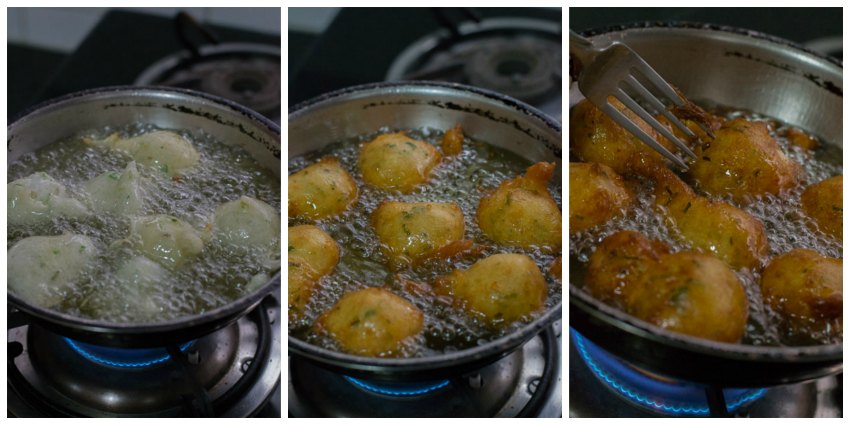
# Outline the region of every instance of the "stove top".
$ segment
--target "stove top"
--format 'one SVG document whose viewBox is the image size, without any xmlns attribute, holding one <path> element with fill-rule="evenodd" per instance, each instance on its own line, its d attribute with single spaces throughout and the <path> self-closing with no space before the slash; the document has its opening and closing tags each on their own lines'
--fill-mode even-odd
<svg viewBox="0 0 850 425">
<path fill-rule="evenodd" d="M 51 76 L 50 81 L 40 81 L 31 85 L 43 87 L 31 99 L 30 105 L 76 91 L 114 85 L 132 85 L 151 65 L 179 55 L 187 49 L 176 33 L 174 19 L 120 10 L 110 10 L 76 49 Z M 277 91 L 278 108 L 271 107 L 265 111 L 270 119 L 280 119 L 279 62 L 276 63 L 277 78 L 273 82 L 263 76 L 274 66 L 263 60 L 259 72 L 248 75 L 243 72 L 229 74 L 230 79 L 224 78 L 214 82 L 223 82 L 217 87 L 246 98 L 261 100 L 256 94 L 261 82 L 264 91 Z M 276 49 L 279 57 L 280 36 L 211 25 L 207 26 L 224 45 L 249 44 L 263 47 L 262 55 Z M 258 103 L 259 107 L 266 107 L 264 98 Z M 21 111 L 9 111 L 11 116 Z M 217 50 L 204 46 L 204 50 Z M 224 82 L 228 83 L 227 88 L 223 87 Z"/>
<path fill-rule="evenodd" d="M 290 417 L 562 417 L 561 358 L 561 322 L 557 321 L 554 325 L 506 357 L 477 371 L 446 380 L 424 382 L 394 383 L 359 379 L 329 371 L 298 357 L 289 357 L 289 373 L 288 404 Z"/>
<path fill-rule="evenodd" d="M 833 376 L 806 383 L 754 389 L 722 389 L 723 396 L 719 397 L 713 389 L 661 376 L 630 365 L 601 349 L 572 329 L 570 335 L 570 385 L 574 390 L 570 392 L 570 417 L 620 417 L 624 418 L 729 416 L 740 417 L 842 417 L 842 391 L 840 387 L 841 376 Z"/>
<path fill-rule="evenodd" d="M 561 9 L 551 8 L 343 8 L 319 39 L 315 41 L 304 57 L 290 57 L 289 64 L 297 64 L 290 74 L 289 104 L 293 105 L 324 93 L 350 86 L 387 80 L 414 79 L 459 82 L 492 90 L 518 98 L 561 120 Z M 299 51 L 298 46 L 290 46 L 290 52 Z"/>
<path fill-rule="evenodd" d="M 7 342 L 10 361 L 8 368 L 8 407 L 11 417 L 58 417 L 67 416 L 112 417 L 195 416 L 244 417 L 249 416 L 280 417 L 280 308 L 279 297 L 270 296 L 259 306 L 238 321 L 218 331 L 174 347 L 146 349 L 127 349 L 98 346 L 77 341 L 52 333 L 35 324 L 18 326 L 8 330 Z"/>
</svg>

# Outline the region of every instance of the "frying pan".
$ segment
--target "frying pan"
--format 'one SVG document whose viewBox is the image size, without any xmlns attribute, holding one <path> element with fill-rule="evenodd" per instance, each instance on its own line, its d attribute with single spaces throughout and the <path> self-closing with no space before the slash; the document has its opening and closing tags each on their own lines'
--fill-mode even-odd
<svg viewBox="0 0 850 425">
<path fill-rule="evenodd" d="M 496 93 L 459 84 L 432 82 L 394 82 L 358 86 L 330 93 L 293 107 L 290 111 L 288 134 L 289 138 L 288 153 L 290 158 L 321 148 L 331 143 L 374 132 L 383 127 L 398 128 L 449 128 L 459 122 L 467 136 L 511 151 L 531 161 L 561 161 L 561 127 L 559 123 L 526 104 Z M 288 336 L 289 352 L 326 368 L 357 377 L 391 380 L 430 380 L 452 376 L 481 367 L 503 357 L 551 325 L 553 321 L 561 317 L 561 302 L 517 331 L 477 347 L 429 357 L 415 358 L 378 358 L 362 357 L 328 350 Z M 561 179 L 559 166 L 555 179 Z"/>
<path fill-rule="evenodd" d="M 773 117 L 819 136 L 828 143 L 842 145 L 842 64 L 834 59 L 826 58 L 784 40 L 751 31 L 710 25 L 646 23 L 584 32 L 589 38 L 608 38 L 626 43 L 639 54 L 667 80 L 681 89 L 690 99 L 745 109 Z M 570 283 L 570 326 L 604 349 L 638 366 L 663 374 L 701 383 L 731 387 L 752 387 L 783 384 L 813 379 L 842 372 L 843 353 L 841 344 L 799 347 L 752 346 L 715 342 L 670 332 L 630 316 L 598 301 Z"/>
<path fill-rule="evenodd" d="M 161 128 L 184 129 L 202 129 L 223 143 L 241 147 L 263 167 L 280 177 L 280 129 L 276 124 L 257 113 L 225 99 L 189 90 L 158 87 L 126 87 L 99 88 L 71 94 L 40 104 L 25 112 L 8 126 L 7 145 L 8 163 L 12 163 L 23 155 L 55 142 L 94 128 L 117 127 L 144 122 Z M 13 311 L 9 319 L 12 324 L 35 323 L 63 336 L 94 344 L 132 348 L 143 347 L 159 347 L 189 341 L 226 326 L 252 310 L 268 295 L 280 286 L 280 272 L 254 292 L 223 306 L 204 313 L 151 324 L 121 324 L 72 316 L 35 305 L 7 291 L 7 300 Z"/>
</svg>

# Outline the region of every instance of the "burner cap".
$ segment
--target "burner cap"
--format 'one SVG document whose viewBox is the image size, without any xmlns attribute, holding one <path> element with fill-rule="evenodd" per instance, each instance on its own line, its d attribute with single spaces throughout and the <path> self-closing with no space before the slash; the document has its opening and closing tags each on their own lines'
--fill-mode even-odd
<svg viewBox="0 0 850 425">
<path fill-rule="evenodd" d="M 559 25 L 548 21 L 518 18 L 492 18 L 479 23 L 465 22 L 457 28 L 458 36 L 452 36 L 448 30 L 442 29 L 419 40 L 408 47 L 393 62 L 386 77 L 387 81 L 404 80 L 436 80 L 469 84 L 499 92 L 523 100 L 557 117 L 561 117 L 561 30 Z"/>
<path fill-rule="evenodd" d="M 236 102 L 254 110 L 279 123 L 281 115 L 280 49 L 271 46 L 243 43 L 226 43 L 200 47 L 198 56 L 194 56 L 188 51 L 182 51 L 167 57 L 153 64 L 138 77 L 134 84 L 139 85 L 159 85 L 192 89 L 216 95 Z"/>
</svg>

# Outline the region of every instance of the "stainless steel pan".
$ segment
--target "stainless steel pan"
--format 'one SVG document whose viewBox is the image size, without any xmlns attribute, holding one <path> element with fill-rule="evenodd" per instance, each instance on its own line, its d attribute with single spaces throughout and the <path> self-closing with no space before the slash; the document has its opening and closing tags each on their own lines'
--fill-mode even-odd
<svg viewBox="0 0 850 425">
<path fill-rule="evenodd" d="M 561 128 L 560 124 L 526 104 L 492 92 L 456 84 L 429 82 L 401 82 L 397 83 L 383 83 L 354 87 L 331 93 L 296 106 L 290 110 L 288 134 L 289 138 L 288 154 L 290 158 L 321 148 L 331 143 L 374 132 L 383 127 L 400 128 L 449 128 L 458 122 L 468 136 L 511 151 L 531 161 L 561 161 Z M 431 380 L 456 374 L 476 368 L 501 358 L 551 325 L 553 321 L 561 317 L 561 302 L 518 331 L 478 347 L 431 357 L 399 359 L 361 357 L 320 348 L 289 336 L 289 352 L 334 370 L 361 377 L 379 377 L 383 379 L 418 379 Z M 554 178 L 560 179 L 560 166 Z"/>
<path fill-rule="evenodd" d="M 200 128 L 225 143 L 243 148 L 262 166 L 280 177 L 280 130 L 278 126 L 257 113 L 232 102 L 220 98 L 189 90 L 151 87 L 108 87 L 75 93 L 43 103 L 25 112 L 9 125 L 7 140 L 8 163 L 13 162 L 22 155 L 84 131 L 107 126 L 118 127 L 141 122 L 153 124 L 161 128 L 190 129 Z M 164 346 L 188 341 L 223 327 L 255 308 L 265 297 L 280 286 L 280 272 L 255 292 L 222 307 L 200 314 L 154 324 L 118 324 L 76 317 L 34 305 L 9 292 L 6 298 L 15 311 L 9 318 L 13 324 L 32 322 L 48 328 L 61 335 L 96 344 L 129 347 Z"/>
<path fill-rule="evenodd" d="M 819 136 L 828 143 L 842 145 L 842 66 L 840 62 L 820 56 L 786 41 L 750 31 L 707 25 L 677 24 L 640 24 L 628 27 L 617 27 L 585 32 L 587 36 L 623 41 L 636 51 L 666 79 L 681 89 L 689 99 L 750 110 L 782 120 Z M 618 356 L 654 371 L 698 382 L 734 387 L 773 385 L 812 379 L 842 371 L 842 348 L 841 344 L 804 347 L 770 347 L 720 343 L 681 335 L 658 328 L 597 301 L 584 291 L 570 284 L 570 325 L 589 339 Z"/>
</svg>

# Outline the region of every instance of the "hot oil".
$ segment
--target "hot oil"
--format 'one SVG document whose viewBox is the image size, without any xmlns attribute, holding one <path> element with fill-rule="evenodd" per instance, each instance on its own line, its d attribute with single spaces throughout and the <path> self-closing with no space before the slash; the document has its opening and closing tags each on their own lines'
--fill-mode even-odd
<svg viewBox="0 0 850 425">
<path fill-rule="evenodd" d="M 776 121 L 760 115 L 718 108 L 729 119 L 741 117 L 749 120 L 766 122 L 771 134 L 790 158 L 803 167 L 804 175 L 799 185 L 780 196 L 767 195 L 747 205 L 737 205 L 729 198 L 724 200 L 743 209 L 762 222 L 770 245 L 768 259 L 762 266 L 766 265 L 772 258 L 798 248 L 812 249 L 828 257 L 843 258 L 842 243 L 817 230 L 817 224 L 800 209 L 800 196 L 807 187 L 833 176 L 842 174 L 842 150 L 837 146 L 819 141 L 818 148 L 811 152 L 792 144 L 782 133 L 787 127 Z M 672 252 L 689 250 L 690 246 L 681 242 L 664 223 L 665 218 L 656 210 L 652 182 L 644 180 L 630 182 L 637 200 L 630 206 L 622 217 L 615 218 L 605 224 L 570 236 L 570 282 L 580 286 L 587 269 L 587 262 L 597 246 L 608 236 L 621 230 L 634 230 L 642 233 L 651 239 L 661 240 L 670 245 Z M 743 269 L 735 272 L 744 285 L 749 303 L 749 314 L 747 326 L 742 343 L 756 345 L 783 345 L 812 344 L 809 340 L 803 341 L 782 334 L 779 325 L 779 316 L 764 302 L 759 285 L 760 277 L 759 271 Z M 812 335 L 812 340 L 823 344 L 841 342 L 817 335 Z"/>
<path fill-rule="evenodd" d="M 457 269 L 466 269 L 476 261 L 497 253 L 521 253 L 531 256 L 546 277 L 549 289 L 544 311 L 561 301 L 561 286 L 546 272 L 556 256 L 538 250 L 501 247 L 487 241 L 477 225 L 475 214 L 480 198 L 504 181 L 520 176 L 532 163 L 521 157 L 483 142 L 466 139 L 461 153 L 454 157 L 447 156 L 432 172 L 429 182 L 410 194 L 384 192 L 364 184 L 357 166 L 359 146 L 380 134 L 392 132 L 387 127 L 376 133 L 332 144 L 324 148 L 289 160 L 289 172 L 293 173 L 327 156 L 336 157 L 355 179 L 360 193 L 355 205 L 339 216 L 316 224 L 331 235 L 341 248 L 341 259 L 331 275 L 323 277 L 300 320 L 290 321 L 289 332 L 292 336 L 329 349 L 338 350 L 333 340 L 313 332 L 312 325 L 320 315 L 327 311 L 346 293 L 369 287 L 384 287 L 415 304 L 425 314 L 425 330 L 418 340 L 406 347 L 405 357 L 425 356 L 454 351 L 482 344 L 521 328 L 525 323 L 520 321 L 497 330 L 490 327 L 432 294 L 428 289 L 435 279 Z M 465 237 L 485 246 L 485 252 L 473 257 L 452 260 L 419 269 L 394 273 L 389 270 L 378 240 L 369 221 L 369 215 L 385 200 L 408 202 L 455 202 L 462 209 L 465 221 Z M 406 132 L 409 137 L 438 145 L 443 132 L 425 128 Z M 561 206 L 560 185 L 554 181 L 550 186 L 550 192 Z M 424 290 L 418 290 L 404 280 L 416 282 Z M 290 225 L 306 224 L 290 219 Z"/>
<path fill-rule="evenodd" d="M 64 302 L 51 308 L 72 315 L 118 323 L 152 323 L 201 313 L 224 305 L 251 292 L 279 268 L 279 251 L 260 250 L 236 256 L 210 239 L 206 241 L 203 252 L 173 271 L 167 271 L 167 280 L 137 288 L 122 287 L 116 280 L 115 273 L 124 262 L 140 254 L 128 240 L 130 217 L 94 213 L 89 218 L 74 220 L 59 218 L 47 224 L 32 226 L 8 226 L 7 249 L 28 236 L 48 236 L 74 233 L 89 236 L 98 247 L 99 253 L 76 286 L 62 291 Z M 142 179 L 144 209 L 139 215 L 166 214 L 179 218 L 201 233 L 210 224 L 216 207 L 245 195 L 264 201 L 280 212 L 281 204 L 279 179 L 270 172 L 262 168 L 242 149 L 225 145 L 202 130 L 178 131 L 189 140 L 201 156 L 199 164 L 178 178 L 173 178 L 153 168 L 137 166 Z M 66 186 L 71 197 L 85 202 L 84 183 L 106 171 L 123 171 L 130 159 L 122 154 L 86 144 L 84 138 L 101 139 L 117 131 L 122 137 L 132 137 L 159 129 L 149 125 L 136 125 L 123 128 L 104 128 L 54 143 L 22 157 L 9 167 L 8 181 L 16 180 L 41 170 Z"/>
</svg>

